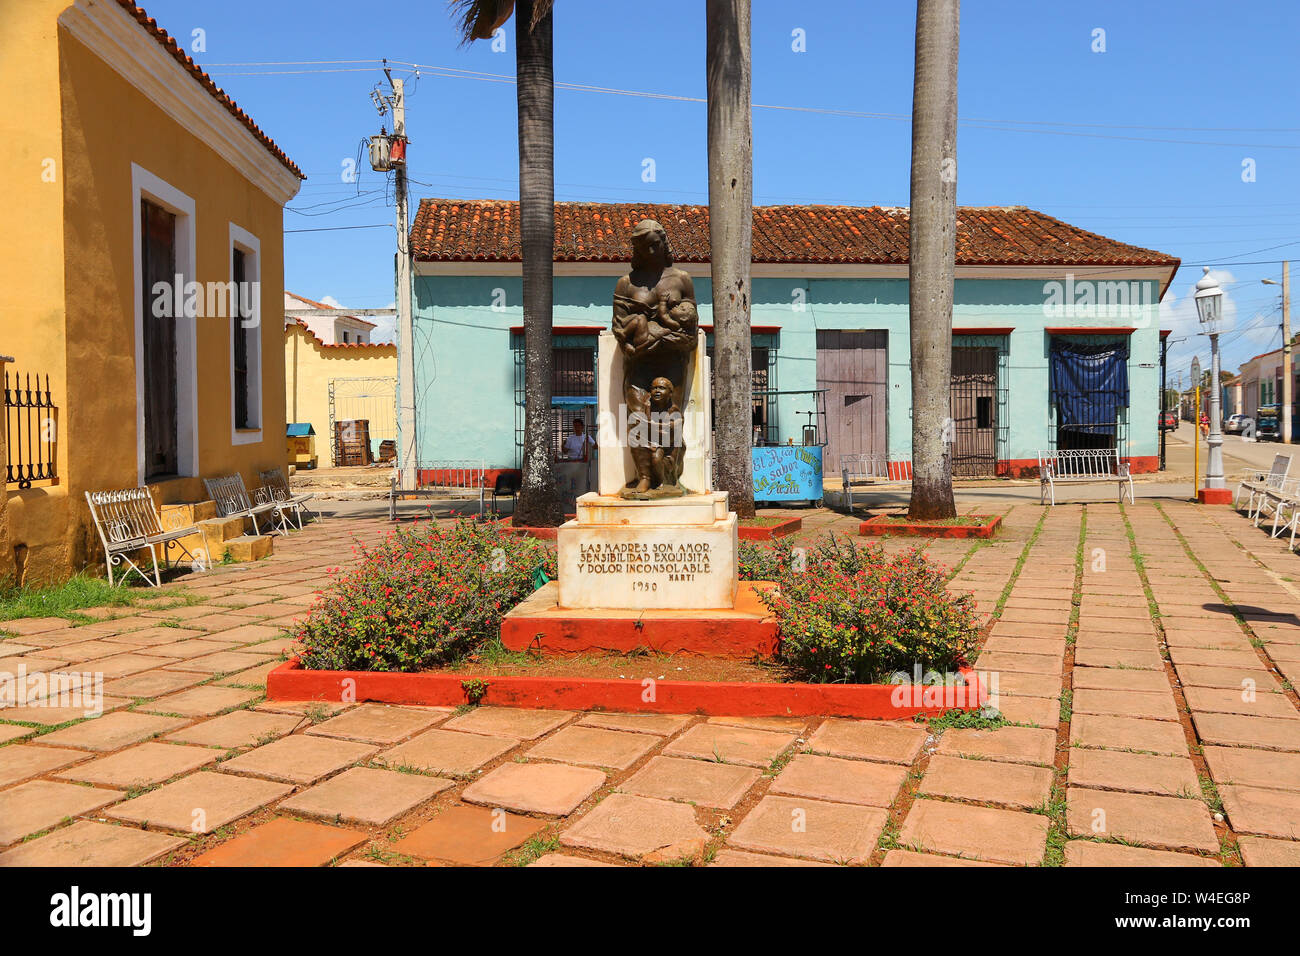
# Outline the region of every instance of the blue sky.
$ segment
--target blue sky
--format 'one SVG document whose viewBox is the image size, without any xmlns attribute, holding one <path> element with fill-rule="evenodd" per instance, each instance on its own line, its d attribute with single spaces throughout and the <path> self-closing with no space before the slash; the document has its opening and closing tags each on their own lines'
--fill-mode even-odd
<svg viewBox="0 0 1300 956">
<path fill-rule="evenodd" d="M 1188 291 L 1208 263 L 1225 284 L 1238 329 L 1223 338 L 1226 369 L 1280 344 L 1280 293 L 1259 279 L 1280 276 L 1280 260 L 1300 254 L 1300 120 L 1295 109 L 1294 44 L 1300 33 L 1300 4 L 1279 1 L 1251 4 L 1098 0 L 1085 4 L 1016 0 L 968 0 L 962 10 L 958 200 L 963 205 L 1027 205 L 1107 236 L 1177 255 L 1185 263 L 1165 299 L 1162 326 L 1174 328 L 1170 375 L 1198 350 L 1208 366 L 1208 342 L 1197 335 Z M 394 221 L 384 179 L 362 162 L 357 182 L 343 182 L 344 165 L 381 123 L 368 94 L 384 78 L 376 61 L 386 57 L 407 78 L 412 206 L 422 197 L 517 198 L 513 23 L 507 25 L 507 51 L 495 53 L 485 41 L 461 48 L 444 2 L 401 0 L 375 7 L 325 0 L 314 3 L 150 1 L 147 11 L 188 46 L 199 28 L 207 49 L 193 55 L 310 176 L 284 216 L 286 230 L 331 229 L 286 234 L 286 288 L 357 309 L 392 304 L 392 228 L 339 229 Z M 914 4 L 881 0 L 824 6 L 753 0 L 753 99 L 756 105 L 869 113 L 868 117 L 757 107 L 754 116 L 755 202 L 907 205 Z M 598 201 L 707 202 L 705 105 L 705 53 L 703 0 L 668 0 L 648 5 L 616 0 L 558 0 L 555 21 L 556 81 L 688 98 L 681 100 L 560 89 L 556 96 L 556 198 Z M 646 158 L 654 159 L 654 182 L 641 178 Z M 803 30 L 805 52 L 793 50 L 795 30 Z M 1254 181 L 1242 181 L 1246 161 L 1253 161 Z"/>
</svg>

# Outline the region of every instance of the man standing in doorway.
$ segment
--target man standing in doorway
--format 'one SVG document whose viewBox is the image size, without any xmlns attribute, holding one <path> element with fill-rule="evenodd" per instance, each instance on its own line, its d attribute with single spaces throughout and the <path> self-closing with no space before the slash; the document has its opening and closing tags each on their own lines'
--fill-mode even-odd
<svg viewBox="0 0 1300 956">
<path fill-rule="evenodd" d="M 587 460 L 590 448 L 595 446 L 595 441 L 593 437 L 585 433 L 585 425 L 583 419 L 575 418 L 572 423 L 573 433 L 564 440 L 564 453 L 567 460 Z"/>
</svg>

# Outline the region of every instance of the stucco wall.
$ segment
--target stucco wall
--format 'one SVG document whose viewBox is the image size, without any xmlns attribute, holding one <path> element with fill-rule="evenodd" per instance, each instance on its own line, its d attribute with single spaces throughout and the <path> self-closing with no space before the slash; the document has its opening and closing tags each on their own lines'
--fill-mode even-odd
<svg viewBox="0 0 1300 956">
<path fill-rule="evenodd" d="M 519 276 L 423 276 L 416 277 L 415 348 L 420 395 L 419 452 L 423 459 L 481 457 L 492 467 L 514 463 L 514 362 L 508 329 L 523 324 Z M 955 286 L 954 326 L 1015 329 L 1006 339 L 1007 431 L 1003 457 L 1018 462 L 1036 461 L 1037 451 L 1051 448 L 1048 406 L 1048 327 L 1136 327 L 1130 338 L 1128 456 L 1147 457 L 1158 454 L 1157 422 L 1159 377 L 1158 286 L 1145 282 L 1145 300 L 1151 303 L 1137 318 L 1060 317 L 1044 309 L 1044 279 L 961 279 Z M 884 330 L 888 335 L 887 440 L 890 455 L 910 454 L 911 414 L 908 284 L 905 279 L 755 278 L 753 284 L 752 325 L 781 327 L 777 365 L 777 386 L 784 391 L 816 388 L 816 333 L 818 329 Z M 612 267 L 608 276 L 560 276 L 555 281 L 554 323 L 557 335 L 567 326 L 608 326 L 613 285 L 619 272 Z M 808 398 L 785 397 L 778 414 L 783 438 L 797 438 Z M 712 324 L 710 280 L 694 277 L 701 324 Z"/>
<path fill-rule="evenodd" d="M 232 439 L 230 318 L 197 318 L 194 383 L 197 407 L 198 474 L 154 485 L 159 503 L 203 498 L 201 477 L 237 470 L 255 484 L 257 469 L 285 462 L 282 300 L 282 206 L 250 182 L 201 139 L 177 123 L 56 22 L 67 0 L 3 1 L 3 54 L 0 58 L 1 125 L 7 145 L 0 160 L 20 215 L 10 216 L 0 238 L 0 349 L 15 356 L 14 369 L 48 374 L 58 413 L 58 484 L 11 492 L 7 507 L 10 543 L 29 547 L 29 580 L 59 578 L 97 558 L 98 549 L 83 492 L 138 484 L 135 340 L 136 221 L 139 215 L 132 187 L 133 162 L 195 200 L 195 281 L 229 282 L 231 222 L 257 237 L 260 244 L 261 339 L 261 439 L 238 445 Z M 41 182 L 42 161 L 49 156 L 57 162 L 55 182 Z M 142 42 L 156 42 L 141 30 Z"/>
<path fill-rule="evenodd" d="M 395 379 L 397 372 L 396 345 L 378 344 L 351 346 L 325 346 L 308 330 L 294 324 L 286 329 L 284 348 L 287 422 L 310 422 L 316 431 L 316 449 L 321 466 L 330 465 L 329 404 L 329 381 L 338 378 L 382 377 Z"/>
</svg>

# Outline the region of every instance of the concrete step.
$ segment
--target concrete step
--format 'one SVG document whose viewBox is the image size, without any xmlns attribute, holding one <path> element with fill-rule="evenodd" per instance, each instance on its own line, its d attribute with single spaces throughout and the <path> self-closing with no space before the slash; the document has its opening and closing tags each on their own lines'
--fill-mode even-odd
<svg viewBox="0 0 1300 956">
<path fill-rule="evenodd" d="M 231 538 L 223 542 L 221 553 L 213 555 L 219 561 L 224 560 L 227 552 L 234 563 L 245 563 L 255 561 L 268 556 L 272 553 L 272 538 L 268 535 L 244 535 L 237 537 Z"/>
</svg>

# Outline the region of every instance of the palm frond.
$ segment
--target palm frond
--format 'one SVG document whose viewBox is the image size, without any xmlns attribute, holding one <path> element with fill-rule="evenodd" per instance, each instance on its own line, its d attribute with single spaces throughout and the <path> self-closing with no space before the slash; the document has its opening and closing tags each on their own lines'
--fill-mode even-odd
<svg viewBox="0 0 1300 956">
<path fill-rule="evenodd" d="M 458 22 L 462 45 L 468 45 L 475 40 L 490 39 L 496 29 L 505 23 L 513 11 L 515 0 L 447 0 L 452 17 Z"/>
</svg>

